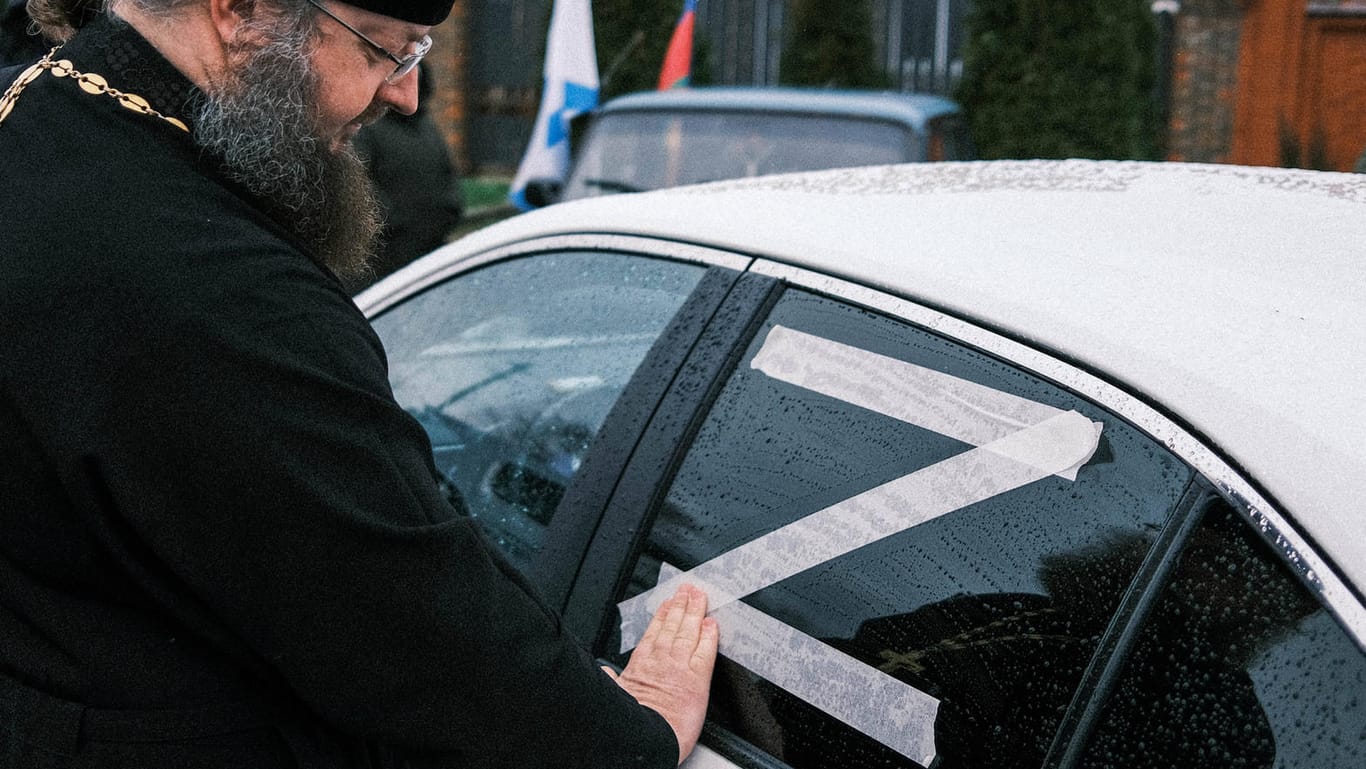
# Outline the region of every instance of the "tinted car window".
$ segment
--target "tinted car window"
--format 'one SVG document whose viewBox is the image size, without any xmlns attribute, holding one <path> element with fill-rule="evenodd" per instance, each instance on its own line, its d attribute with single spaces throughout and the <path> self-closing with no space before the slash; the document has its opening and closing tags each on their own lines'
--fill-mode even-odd
<svg viewBox="0 0 1366 769">
<path fill-rule="evenodd" d="M 654 587 L 663 565 L 714 576 L 724 583 L 754 575 L 756 588 L 734 607 L 746 619 L 724 627 L 710 714 L 713 725 L 792 767 L 973 766 L 1038 766 L 1115 606 L 1191 477 L 1191 471 L 1163 449 L 1102 409 L 1006 364 L 889 318 L 803 292 L 786 292 L 726 383 L 669 488 L 625 595 Z M 1026 412 L 1035 408 L 1101 431 L 1074 480 L 1045 472 L 992 486 L 1026 459 L 1007 463 L 966 439 L 978 422 L 1004 426 L 1007 442 L 1019 431 L 1041 429 Z M 783 544 L 781 535 L 841 509 L 808 545 L 829 551 L 809 565 L 807 547 Z M 903 408 L 968 426 L 953 437 L 891 413 Z M 841 553 L 869 521 L 889 522 L 895 533 Z M 706 572 L 708 564 L 725 562 L 726 574 Z M 749 631 L 759 624 L 773 631 L 763 638 Z M 715 600 L 727 592 L 704 580 Z M 887 730 L 893 712 L 907 724 Z M 907 377 L 922 377 L 930 384 L 907 385 Z M 803 343 L 783 352 L 784 339 Z"/>
<path fill-rule="evenodd" d="M 793 115 L 777 113 L 711 111 L 685 112 L 628 111 L 605 114 L 597 121 L 565 187 L 564 199 L 612 193 L 640 191 L 710 181 L 786 172 L 902 162 L 922 159 L 911 129 L 893 123 L 840 115 Z"/>
<path fill-rule="evenodd" d="M 1186 547 L 1129 660 L 1081 766 L 1106 767 L 1312 767 L 1327 769 L 1366 766 L 1366 657 L 1229 504 L 1219 500 L 1211 506 Z"/>
<path fill-rule="evenodd" d="M 458 276 L 424 292 L 373 321 L 390 357 L 390 379 L 398 402 L 421 422 L 431 439 L 440 480 L 453 502 L 467 510 L 514 563 L 525 569 L 536 555 L 557 505 L 612 404 L 648 350 L 705 271 L 702 266 L 604 253 L 559 253 L 500 262 Z"/>
</svg>

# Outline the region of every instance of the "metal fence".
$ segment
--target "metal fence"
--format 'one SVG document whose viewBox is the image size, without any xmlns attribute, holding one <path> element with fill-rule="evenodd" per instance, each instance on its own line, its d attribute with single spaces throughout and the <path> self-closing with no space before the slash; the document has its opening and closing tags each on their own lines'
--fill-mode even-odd
<svg viewBox="0 0 1366 769">
<path fill-rule="evenodd" d="M 871 0 L 875 49 L 894 89 L 950 94 L 961 78 L 963 21 L 971 0 Z M 770 85 L 780 83 L 782 50 L 788 38 L 789 0 L 698 0 L 697 34 L 707 39 L 711 80 L 721 84 Z"/>
<path fill-rule="evenodd" d="M 520 160 L 530 136 L 539 99 L 546 30 L 552 0 L 471 0 L 466 16 L 469 27 L 463 37 L 469 50 L 464 58 L 466 68 L 464 129 L 466 162 L 473 170 L 510 172 Z"/>
</svg>

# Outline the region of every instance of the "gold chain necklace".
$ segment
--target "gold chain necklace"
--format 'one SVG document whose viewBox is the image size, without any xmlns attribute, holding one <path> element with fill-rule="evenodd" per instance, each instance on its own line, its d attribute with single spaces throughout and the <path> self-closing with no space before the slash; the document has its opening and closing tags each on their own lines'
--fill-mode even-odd
<svg viewBox="0 0 1366 769">
<path fill-rule="evenodd" d="M 105 94 L 115 99 L 121 106 L 138 113 L 157 117 L 188 133 L 188 127 L 178 119 L 164 115 L 151 107 L 145 98 L 110 87 L 105 78 L 97 74 L 77 72 L 70 60 L 62 59 L 54 62 L 52 58 L 62 46 L 55 46 L 42 59 L 25 70 L 0 98 L 0 124 L 8 117 L 20 93 L 46 70 L 56 77 L 72 77 L 82 90 L 93 95 Z"/>
</svg>

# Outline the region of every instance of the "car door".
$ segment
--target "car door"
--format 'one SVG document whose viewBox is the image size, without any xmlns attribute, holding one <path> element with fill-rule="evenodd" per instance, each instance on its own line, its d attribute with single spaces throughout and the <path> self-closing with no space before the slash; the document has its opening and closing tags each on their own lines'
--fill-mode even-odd
<svg viewBox="0 0 1366 769">
<path fill-rule="evenodd" d="M 372 323 L 386 348 L 395 399 L 420 423 L 431 441 L 437 480 L 456 509 L 474 518 L 490 542 L 552 597 L 564 594 L 564 576 L 575 573 L 594 521 L 594 500 L 611 487 L 611 452 L 587 469 L 584 462 L 614 408 L 621 415 L 612 422 L 610 445 L 630 445 L 643 420 L 630 415 L 651 412 L 660 382 L 667 382 L 718 299 L 736 279 L 744 260 L 680 246 L 652 256 L 632 249 L 630 239 L 587 238 L 568 243 L 550 238 L 451 264 L 426 262 L 430 270 L 372 312 Z M 566 493 L 580 476 L 588 477 L 566 501 Z"/>
<path fill-rule="evenodd" d="M 1332 648 L 1337 670 L 1361 681 L 1361 652 L 1293 572 L 1278 590 L 1298 597 L 1247 603 L 1275 570 L 1262 568 L 1198 601 L 1173 602 L 1162 593 L 1209 582 L 1204 563 L 1237 542 L 1265 543 L 1248 516 L 1171 449 L 1186 439 L 1153 440 L 1170 425 L 1148 406 L 1088 374 L 993 333 L 893 297 L 807 272 L 761 262 L 735 285 L 674 382 L 623 469 L 566 603 L 566 619 L 606 661 L 623 664 L 651 608 L 682 579 L 706 586 L 722 628 L 722 646 L 699 763 L 756 767 L 1259 765 L 1218 760 L 1244 757 L 1254 710 L 1267 704 L 1236 675 L 1211 678 L 1219 643 L 1174 645 L 1183 610 L 1214 614 L 1280 607 L 1257 635 L 1269 640 L 1292 634 L 1307 616 L 1328 624 L 1304 648 Z M 1277 739 L 1306 714 L 1346 714 L 1320 735 L 1357 744 L 1340 755 L 1360 756 L 1362 702 L 1323 698 L 1290 716 L 1266 716 Z M 1163 652 L 1203 659 L 1166 680 L 1155 674 Z M 1236 569 L 1281 557 L 1260 552 L 1217 560 Z M 1303 649 L 1272 665 L 1268 681 L 1304 659 Z M 1206 470 L 1219 462 L 1192 448 Z M 1222 620 L 1219 644 L 1227 642 L 1232 623 Z M 1227 701 L 1246 709 L 1217 711 Z M 1240 665 L 1259 656 L 1239 652 Z"/>
</svg>

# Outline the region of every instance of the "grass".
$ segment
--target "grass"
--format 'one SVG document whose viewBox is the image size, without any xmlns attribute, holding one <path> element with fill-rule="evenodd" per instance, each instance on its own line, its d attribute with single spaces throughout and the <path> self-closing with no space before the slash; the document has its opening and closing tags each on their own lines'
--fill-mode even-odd
<svg viewBox="0 0 1366 769">
<path fill-rule="evenodd" d="M 511 180 L 503 177 L 469 177 L 461 180 L 467 210 L 474 211 L 487 207 L 503 205 L 507 203 L 507 193 Z"/>
<path fill-rule="evenodd" d="M 492 176 L 473 176 L 461 178 L 461 182 L 465 203 L 465 216 L 459 225 L 448 235 L 448 241 L 518 213 L 517 209 L 508 201 L 507 194 L 511 181 L 510 177 Z"/>
</svg>

